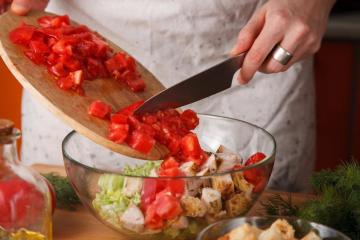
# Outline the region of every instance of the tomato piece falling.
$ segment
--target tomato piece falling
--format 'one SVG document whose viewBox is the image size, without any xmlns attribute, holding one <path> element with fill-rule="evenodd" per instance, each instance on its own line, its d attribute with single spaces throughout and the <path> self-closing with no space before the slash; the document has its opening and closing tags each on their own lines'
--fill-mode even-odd
<svg viewBox="0 0 360 240">
<path fill-rule="evenodd" d="M 186 156 L 193 157 L 200 157 L 201 152 L 201 148 L 197 137 L 194 133 L 188 133 L 188 134 L 184 136 L 181 140 L 180 146 L 181 148 L 182 153 Z"/>
<path fill-rule="evenodd" d="M 89 115 L 97 117 L 102 119 L 106 119 L 109 114 L 110 114 L 112 109 L 111 108 L 110 106 L 103 102 L 102 101 L 96 100 L 91 103 L 89 109 L 88 108 L 88 113 Z"/>
<path fill-rule="evenodd" d="M 199 118 L 198 118 L 196 113 L 193 111 L 189 109 L 188 109 L 181 113 L 181 119 L 182 119 L 189 130 L 193 130 L 194 129 L 198 126 L 199 122 Z"/>
</svg>

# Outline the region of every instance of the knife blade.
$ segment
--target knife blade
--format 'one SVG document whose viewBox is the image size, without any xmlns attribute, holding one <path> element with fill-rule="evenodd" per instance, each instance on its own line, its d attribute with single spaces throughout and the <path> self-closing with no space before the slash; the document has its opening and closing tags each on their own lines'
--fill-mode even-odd
<svg viewBox="0 0 360 240">
<path fill-rule="evenodd" d="M 246 53 L 242 53 L 234 57 L 232 57 L 210 68 L 164 90 L 145 101 L 143 105 L 136 110 L 134 114 L 140 115 L 149 112 L 154 112 L 158 110 L 162 110 L 168 108 L 177 108 L 197 101 L 222 91 L 231 87 L 233 76 L 236 71 L 242 66 Z"/>
</svg>

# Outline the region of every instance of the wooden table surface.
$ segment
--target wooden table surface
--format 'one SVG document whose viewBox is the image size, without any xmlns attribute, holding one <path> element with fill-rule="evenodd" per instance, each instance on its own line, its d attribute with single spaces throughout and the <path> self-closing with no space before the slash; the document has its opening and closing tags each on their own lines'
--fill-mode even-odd
<svg viewBox="0 0 360 240">
<path fill-rule="evenodd" d="M 66 239 L 77 240 L 93 240 L 104 239 L 109 240 L 113 239 L 122 240 L 118 233 L 102 224 L 83 207 L 79 206 L 76 211 L 69 211 L 57 209 L 54 214 L 53 221 L 54 240 L 62 240 Z M 260 197 L 248 214 L 250 216 L 261 215 L 261 207 L 260 202 L 266 200 L 271 194 L 276 193 L 273 191 L 265 191 Z M 32 167 L 42 173 L 56 172 L 61 175 L 65 175 L 65 170 L 63 167 L 44 165 L 35 165 Z M 283 192 L 278 192 L 283 196 L 287 196 L 291 193 L 295 205 L 313 197 L 312 195 Z"/>
</svg>

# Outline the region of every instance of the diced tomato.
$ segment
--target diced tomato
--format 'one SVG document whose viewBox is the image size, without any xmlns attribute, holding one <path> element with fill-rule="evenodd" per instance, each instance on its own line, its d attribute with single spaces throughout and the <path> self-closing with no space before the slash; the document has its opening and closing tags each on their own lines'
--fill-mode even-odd
<svg viewBox="0 0 360 240">
<path fill-rule="evenodd" d="M 110 131 L 108 138 L 113 141 L 119 144 L 124 142 L 128 136 L 129 130 L 129 125 L 127 124 L 123 124 L 111 123 L 109 127 Z"/>
<path fill-rule="evenodd" d="M 120 113 L 114 113 L 116 114 L 112 114 L 111 117 L 111 123 L 124 124 L 126 124 L 128 120 L 128 116 L 124 114 Z"/>
<path fill-rule="evenodd" d="M 111 113 L 111 107 L 105 103 L 101 101 L 97 100 L 91 103 L 89 109 L 88 108 L 88 113 L 89 115 L 104 119 Z"/>
<path fill-rule="evenodd" d="M 156 116 L 155 116 L 151 114 L 148 113 L 144 114 L 141 118 L 143 123 L 144 122 L 146 124 L 150 125 L 156 123 L 157 121 L 157 120 Z"/>
<path fill-rule="evenodd" d="M 30 42 L 32 38 L 35 31 L 35 27 L 33 26 L 22 23 L 21 25 L 13 30 L 9 33 L 9 37 L 10 39 L 13 43 L 22 45 L 27 46 Z"/>
<path fill-rule="evenodd" d="M 105 67 L 102 62 L 94 58 L 87 58 L 87 71 L 89 75 L 90 78 L 107 77 L 108 75 L 108 73 Z"/>
<path fill-rule="evenodd" d="M 46 61 L 44 55 L 42 54 L 38 54 L 30 50 L 28 50 L 24 52 L 25 55 L 36 64 L 41 64 L 45 62 Z"/>
<path fill-rule="evenodd" d="M 74 83 L 72 79 L 67 77 L 62 77 L 58 79 L 57 82 L 58 87 L 64 90 L 68 90 L 73 89 L 74 85 Z"/>
<path fill-rule="evenodd" d="M 40 41 L 30 41 L 29 46 L 32 51 L 36 54 L 42 54 L 49 53 L 50 49 L 48 47 L 44 42 Z"/>
<path fill-rule="evenodd" d="M 73 54 L 72 47 L 72 46 L 76 44 L 78 40 L 76 38 L 70 37 L 65 37 L 61 39 L 52 46 L 52 51 L 59 54 L 63 54 L 67 56 L 71 56 Z"/>
<path fill-rule="evenodd" d="M 161 218 L 166 220 L 170 220 L 173 219 L 182 213 L 182 210 L 179 202 L 177 198 L 176 198 L 171 195 L 164 193 L 159 193 L 156 197 L 155 203 L 156 209 L 156 215 L 157 215 Z"/>
<path fill-rule="evenodd" d="M 244 171 L 243 175 L 246 180 L 253 185 L 254 185 L 254 192 L 258 192 L 264 189 L 266 185 L 267 181 L 267 172 L 264 166 L 261 168 L 255 168 Z M 258 163 L 259 162 L 266 158 L 266 155 L 260 152 L 257 152 L 249 157 L 245 164 L 247 166 Z"/>
<path fill-rule="evenodd" d="M 68 71 L 73 71 L 80 70 L 81 68 L 81 62 L 78 60 L 70 56 L 62 56 L 59 60 L 61 61 Z"/>
<path fill-rule="evenodd" d="M 146 211 L 147 209 L 150 205 L 155 199 L 156 197 L 156 193 L 162 190 L 163 190 L 163 186 L 159 186 L 159 181 L 158 179 L 146 178 L 144 181 L 142 190 L 141 195 L 141 207 L 143 211 Z"/>
<path fill-rule="evenodd" d="M 248 160 L 247 160 L 245 164 L 246 166 L 254 164 L 259 162 L 266 158 L 266 155 L 265 154 L 261 152 L 258 152 L 250 156 Z"/>
<path fill-rule="evenodd" d="M 150 136 L 149 135 L 138 130 L 135 130 L 135 131 L 131 133 L 127 142 L 128 142 L 129 146 L 138 151 L 145 154 L 149 153 L 155 144 L 155 139 Z"/>
<path fill-rule="evenodd" d="M 137 109 L 145 102 L 143 100 L 139 100 L 141 101 L 138 101 L 118 111 L 118 113 L 120 113 L 124 114 L 128 116 L 132 115 L 135 111 Z"/>
<path fill-rule="evenodd" d="M 184 122 L 186 126 L 189 130 L 193 130 L 194 129 L 198 126 L 199 122 L 199 118 L 198 118 L 196 113 L 193 111 L 189 109 L 181 113 L 181 118 Z"/>
<path fill-rule="evenodd" d="M 54 76 L 61 77 L 66 77 L 68 75 L 68 71 L 65 68 L 62 62 L 58 62 L 58 63 L 52 66 L 48 67 L 48 71 L 54 75 Z"/>
<path fill-rule="evenodd" d="M 167 158 L 161 163 L 161 168 L 166 169 L 170 168 L 174 168 L 174 167 L 178 168 L 180 164 L 179 163 L 174 157 L 171 156 Z"/>
<path fill-rule="evenodd" d="M 182 153 L 186 156 L 196 156 L 194 157 L 200 156 L 201 152 L 201 148 L 197 137 L 194 133 L 189 133 L 181 139 L 181 144 L 180 142 Z"/>
<path fill-rule="evenodd" d="M 155 230 L 160 229 L 164 226 L 164 222 L 162 218 L 157 215 L 156 210 L 156 206 L 154 205 L 152 205 L 147 208 L 145 215 L 145 225 L 147 228 Z"/>
<path fill-rule="evenodd" d="M 126 57 L 127 56 L 123 53 L 122 53 L 118 52 L 120 53 L 115 54 L 112 58 L 108 59 L 105 63 L 106 66 L 108 71 L 111 73 L 116 70 L 122 71 L 126 69 L 128 64 Z"/>
<path fill-rule="evenodd" d="M 62 16 L 44 16 L 37 19 L 38 24 L 42 27 L 50 27 L 57 28 L 68 25 L 70 24 L 70 20 L 68 16 L 66 15 Z"/>
<path fill-rule="evenodd" d="M 70 72 L 68 76 L 68 77 L 72 79 L 74 84 L 76 87 L 80 87 L 81 86 L 83 81 L 84 81 L 84 75 L 82 70 L 78 70 L 76 71 Z"/>
<path fill-rule="evenodd" d="M 134 92 L 140 92 L 144 90 L 146 85 L 145 84 L 144 80 L 140 78 L 136 78 L 131 80 L 126 81 L 126 82 L 130 89 Z"/>
</svg>

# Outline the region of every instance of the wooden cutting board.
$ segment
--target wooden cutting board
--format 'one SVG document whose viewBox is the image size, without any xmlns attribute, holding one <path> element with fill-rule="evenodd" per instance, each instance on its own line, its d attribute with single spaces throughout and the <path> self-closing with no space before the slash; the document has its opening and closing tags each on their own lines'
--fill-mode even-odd
<svg viewBox="0 0 360 240">
<path fill-rule="evenodd" d="M 137 68 L 146 83 L 146 88 L 144 92 L 140 93 L 133 93 L 124 85 L 122 85 L 115 80 L 108 78 L 96 79 L 92 81 L 85 81 L 84 86 L 85 96 L 81 96 L 71 91 L 64 91 L 57 87 L 56 82 L 47 71 L 45 66 L 36 65 L 23 54 L 23 48 L 10 42 L 8 36 L 9 32 L 23 22 L 37 26 L 36 19 L 41 16 L 53 14 L 41 12 L 32 12 L 28 16 L 22 17 L 16 15 L 10 12 L 0 15 L 0 55 L 12 73 L 25 89 L 59 118 L 81 134 L 98 143 L 112 150 L 131 157 L 146 159 L 161 159 L 167 152 L 166 148 L 158 143 L 148 155 L 142 154 L 134 150 L 125 144 L 117 144 L 107 139 L 108 129 L 108 122 L 88 115 L 87 110 L 91 102 L 98 99 L 111 105 L 115 111 L 129 105 L 141 99 L 145 100 L 164 89 L 163 85 L 143 66 L 137 61 Z M 110 41 L 107 41 L 116 52 L 121 51 L 125 51 Z"/>
</svg>

